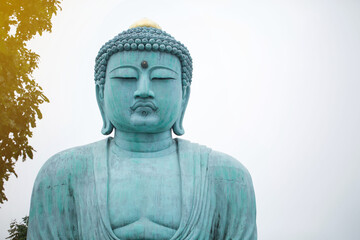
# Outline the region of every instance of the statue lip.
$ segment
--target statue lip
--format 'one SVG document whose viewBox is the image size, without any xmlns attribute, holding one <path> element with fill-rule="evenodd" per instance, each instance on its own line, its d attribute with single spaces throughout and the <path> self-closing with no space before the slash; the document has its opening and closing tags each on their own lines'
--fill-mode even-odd
<svg viewBox="0 0 360 240">
<path fill-rule="evenodd" d="M 130 108 L 133 112 L 134 111 L 139 107 L 149 107 L 153 110 L 155 111 L 159 108 L 151 101 L 138 101 L 134 103 Z"/>
</svg>

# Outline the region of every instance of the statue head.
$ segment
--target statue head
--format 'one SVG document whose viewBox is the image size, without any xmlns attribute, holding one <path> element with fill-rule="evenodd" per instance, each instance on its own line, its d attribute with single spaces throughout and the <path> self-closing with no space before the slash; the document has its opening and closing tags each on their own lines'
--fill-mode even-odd
<svg viewBox="0 0 360 240">
<path fill-rule="evenodd" d="M 142 20 L 103 45 L 96 58 L 95 71 L 96 94 L 103 121 L 102 133 L 106 135 L 111 133 L 114 128 L 128 132 L 155 133 L 172 129 L 175 134 L 180 135 L 184 134 L 182 123 L 189 97 L 192 74 L 192 60 L 186 47 L 164 31 L 156 24 L 148 20 Z"/>
</svg>

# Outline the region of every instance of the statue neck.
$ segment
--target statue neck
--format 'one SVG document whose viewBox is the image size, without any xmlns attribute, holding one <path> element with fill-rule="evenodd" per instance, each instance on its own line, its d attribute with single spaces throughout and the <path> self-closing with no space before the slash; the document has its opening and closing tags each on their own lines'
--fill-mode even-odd
<svg viewBox="0 0 360 240">
<path fill-rule="evenodd" d="M 133 152 L 155 152 L 163 150 L 170 147 L 174 143 L 171 135 L 171 130 L 165 132 L 157 133 L 142 133 L 124 132 L 116 129 L 114 139 L 116 144 L 120 149 Z"/>
</svg>

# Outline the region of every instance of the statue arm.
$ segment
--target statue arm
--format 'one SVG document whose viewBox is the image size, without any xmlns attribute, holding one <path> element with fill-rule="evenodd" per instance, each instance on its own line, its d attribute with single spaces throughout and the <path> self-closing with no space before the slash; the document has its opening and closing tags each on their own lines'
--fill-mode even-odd
<svg viewBox="0 0 360 240">
<path fill-rule="evenodd" d="M 39 172 L 35 182 L 32 194 L 29 218 L 29 223 L 27 239 L 32 240 L 67 239 L 77 239 L 76 234 L 77 230 L 76 221 L 76 215 L 72 190 L 69 166 L 66 166 L 67 159 L 66 154 L 60 153 L 49 159 Z"/>
<path fill-rule="evenodd" d="M 252 180 L 250 175 L 246 168 L 240 175 L 243 178 L 241 186 L 236 189 L 238 192 L 236 199 L 237 202 L 235 203 L 238 215 L 237 220 L 238 224 L 237 228 L 237 232 L 238 236 L 242 236 L 238 239 L 251 240 L 257 240 L 256 212 L 256 204 L 254 190 Z"/>
<path fill-rule="evenodd" d="M 212 169 L 211 173 L 213 178 L 216 197 L 216 207 L 214 223 L 216 227 L 214 233 L 214 239 L 252 240 L 257 240 L 256 211 L 256 206 L 254 190 L 252 180 L 250 175 L 246 168 L 239 162 L 233 158 L 225 154 L 216 152 L 211 155 L 215 156 L 214 161 L 212 161 Z"/>
</svg>

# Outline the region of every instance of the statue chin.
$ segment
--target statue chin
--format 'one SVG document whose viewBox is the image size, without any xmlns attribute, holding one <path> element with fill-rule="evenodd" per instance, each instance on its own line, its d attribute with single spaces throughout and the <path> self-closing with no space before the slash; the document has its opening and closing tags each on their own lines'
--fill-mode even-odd
<svg viewBox="0 0 360 240">
<path fill-rule="evenodd" d="M 103 133 L 109 134 L 115 126 L 115 136 L 97 142 L 69 149 L 56 154 L 47 161 L 39 172 L 35 182 L 32 195 L 27 240 L 68 239 L 133 240 L 137 239 L 204 240 L 257 240 L 255 195 L 250 174 L 242 164 L 231 156 L 183 139 L 172 138 L 171 127 L 177 135 L 183 134 L 182 121 L 189 96 L 192 72 L 192 60 L 186 47 L 149 20 L 143 20 L 132 28 L 118 35 L 102 47 L 96 59 L 95 74 L 97 100 L 104 122 Z"/>
<path fill-rule="evenodd" d="M 130 121 L 134 126 L 154 126 L 159 125 L 160 119 L 158 115 L 152 110 L 144 108 L 140 109 L 138 109 L 133 113 L 131 114 Z"/>
</svg>

